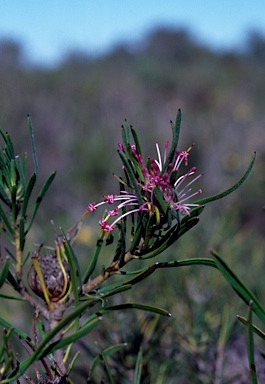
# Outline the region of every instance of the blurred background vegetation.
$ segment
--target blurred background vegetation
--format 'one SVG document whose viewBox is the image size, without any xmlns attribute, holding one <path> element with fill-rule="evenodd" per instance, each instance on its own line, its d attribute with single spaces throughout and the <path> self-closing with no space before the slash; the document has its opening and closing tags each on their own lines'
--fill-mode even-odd
<svg viewBox="0 0 265 384">
<path fill-rule="evenodd" d="M 208 256 L 209 247 L 216 248 L 234 270 L 265 304 L 263 277 L 265 265 L 264 215 L 265 149 L 265 37 L 256 31 L 250 32 L 243 47 L 237 51 L 214 50 L 196 41 L 187 29 L 173 29 L 160 27 L 152 31 L 136 42 L 118 45 L 106 54 L 94 58 L 80 51 L 69 52 L 56 67 L 49 68 L 33 65 L 25 54 L 22 45 L 12 40 L 0 40 L 0 127 L 11 134 L 20 155 L 31 150 L 26 118 L 29 113 L 33 121 L 40 168 L 40 178 L 44 180 L 51 171 L 57 170 L 57 175 L 33 230 L 31 249 L 40 241 L 52 246 L 54 232 L 49 220 L 54 219 L 56 228 L 62 226 L 65 230 L 79 220 L 89 202 L 98 201 L 104 194 L 117 192 L 117 185 L 111 173 L 122 174 L 116 150 L 120 137 L 120 128 L 125 119 L 137 129 L 146 156 L 155 154 L 155 142 L 162 144 L 171 136 L 170 119 L 174 120 L 178 108 L 182 109 L 183 117 L 180 145 L 183 150 L 195 143 L 189 162 L 205 175 L 200 181 L 205 196 L 219 192 L 234 183 L 246 169 L 253 152 L 257 151 L 257 160 L 254 169 L 246 183 L 231 196 L 206 208 L 197 227 L 165 254 L 158 257 L 159 261 Z M 135 313 L 115 321 L 108 318 L 95 335 L 105 348 L 115 342 L 127 341 L 129 347 L 111 363 L 124 383 L 130 382 L 129 372 L 135 362 L 130 360 L 141 344 L 148 362 L 143 383 L 173 383 L 178 374 L 179 383 L 218 383 L 217 376 L 220 361 L 224 361 L 226 368 L 223 372 L 228 381 L 233 376 L 230 367 L 233 361 L 229 353 L 234 348 L 243 353 L 244 347 L 233 347 L 233 342 L 244 332 L 244 328 L 236 323 L 236 314 L 246 315 L 246 308 L 215 270 L 199 267 L 177 270 L 160 270 L 132 292 L 126 293 L 123 298 L 162 306 L 172 312 L 172 320 L 147 318 Z M 97 231 L 96 224 L 99 218 L 96 214 L 88 217 L 79 239 L 80 257 L 85 262 L 93 248 Z M 242 383 L 247 374 L 241 366 L 239 370 L 240 378 L 230 381 Z M 81 348 L 88 349 L 86 340 Z M 238 366 L 244 362 L 239 359 Z"/>
</svg>

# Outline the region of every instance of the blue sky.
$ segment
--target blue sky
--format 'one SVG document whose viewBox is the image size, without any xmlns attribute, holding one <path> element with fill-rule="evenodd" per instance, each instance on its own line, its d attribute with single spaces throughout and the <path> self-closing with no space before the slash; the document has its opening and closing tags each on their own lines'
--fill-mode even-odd
<svg viewBox="0 0 265 384">
<path fill-rule="evenodd" d="M 265 0 L 133 0 L 42 0 L 0 0 L 0 38 L 10 38 L 20 41 L 23 45 L 28 56 L 34 61 L 48 65 L 55 63 L 69 50 L 78 49 L 86 51 L 92 54 L 97 54 L 109 49 L 119 41 L 131 41 L 139 39 L 149 30 L 158 25 L 165 25 L 175 27 L 186 27 L 201 41 L 215 48 L 231 47 L 242 44 L 249 29 L 256 29 L 265 34 Z"/>
</svg>

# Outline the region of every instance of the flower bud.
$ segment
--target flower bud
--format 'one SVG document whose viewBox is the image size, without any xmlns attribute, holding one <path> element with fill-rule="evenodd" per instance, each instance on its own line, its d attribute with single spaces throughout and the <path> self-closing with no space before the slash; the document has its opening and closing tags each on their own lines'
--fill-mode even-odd
<svg viewBox="0 0 265 384">
<path fill-rule="evenodd" d="M 67 294 L 70 280 L 70 275 L 69 268 L 67 264 L 66 260 L 58 260 L 57 253 L 49 253 L 39 257 L 33 256 L 33 264 L 29 274 L 28 282 L 33 292 L 47 301 L 47 297 L 51 302 L 56 302 L 63 298 Z"/>
</svg>

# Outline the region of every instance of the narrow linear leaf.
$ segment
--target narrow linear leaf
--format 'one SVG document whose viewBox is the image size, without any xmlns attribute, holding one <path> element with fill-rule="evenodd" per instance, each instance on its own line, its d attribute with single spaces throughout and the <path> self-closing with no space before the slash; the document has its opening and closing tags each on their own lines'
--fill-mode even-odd
<svg viewBox="0 0 265 384">
<path fill-rule="evenodd" d="M 5 361 L 5 357 L 4 357 L 6 352 L 6 348 L 8 344 L 9 339 L 13 332 L 13 329 L 8 329 L 10 330 L 4 330 L 6 331 L 2 332 L 3 338 L 3 340 L 0 346 L 0 360 L 2 364 L 1 374 L 3 375 L 3 362 L 7 363 L 7 361 Z M 5 369 L 7 373 L 6 366 L 7 368 L 7 364 L 5 364 Z"/>
<path fill-rule="evenodd" d="M 110 380 L 110 384 L 115 384 L 115 382 L 112 374 L 111 371 L 109 364 L 107 360 L 107 356 L 105 354 L 103 349 L 101 347 L 101 352 L 99 356 L 100 358 L 103 362 L 109 379 Z"/>
<path fill-rule="evenodd" d="M 126 145 L 131 145 L 131 139 L 129 126 L 127 122 L 127 120 L 125 120 L 125 125 L 122 126 L 121 134 L 122 136 L 122 140 L 124 148 L 124 149 L 128 146 Z"/>
<path fill-rule="evenodd" d="M 175 124 L 171 124 L 173 138 L 172 136 L 172 142 L 171 147 L 166 160 L 163 166 L 163 172 L 167 169 L 169 164 L 174 161 L 174 159 L 176 152 L 177 149 L 180 132 L 181 124 L 181 119 L 182 117 L 181 110 L 179 109 L 177 114 Z"/>
<path fill-rule="evenodd" d="M 6 151 L 10 159 L 15 159 L 15 153 L 12 141 L 10 136 L 8 132 L 7 131 L 5 136 L 6 138 L 5 142 L 6 140 Z"/>
<path fill-rule="evenodd" d="M 200 205 L 196 207 L 191 209 L 189 213 L 189 215 L 185 215 L 181 220 L 181 224 L 183 224 L 189 220 L 189 219 L 193 217 L 197 217 L 204 211 L 205 205 Z"/>
<path fill-rule="evenodd" d="M 11 300 L 24 301 L 25 303 L 25 299 L 24 299 L 20 297 L 16 297 L 4 294 L 1 294 L 0 292 L 0 297 L 4 298 L 5 299 Z"/>
<path fill-rule="evenodd" d="M 145 218 L 140 215 L 137 215 L 137 225 L 134 219 L 135 219 L 133 214 L 132 216 L 133 222 L 133 229 L 134 233 L 132 241 L 130 245 L 130 251 L 131 253 L 135 253 L 136 250 L 142 237 L 142 234 L 144 230 L 145 222 Z M 134 228 L 136 225 L 136 229 L 134 232 Z"/>
<path fill-rule="evenodd" d="M 142 271 L 136 276 L 130 279 L 123 283 L 123 285 L 133 285 L 141 281 L 150 275 L 155 272 L 158 263 L 153 263 L 155 264 L 152 264 L 148 267 L 146 268 Z"/>
<path fill-rule="evenodd" d="M 16 170 L 16 166 L 15 159 L 12 158 L 10 162 L 8 171 L 9 173 L 10 183 L 12 187 L 15 185 L 18 187 L 17 176 Z"/>
<path fill-rule="evenodd" d="M 143 310 L 155 313 L 166 316 L 171 317 L 171 314 L 167 311 L 158 307 L 147 305 L 136 303 L 121 303 L 123 304 L 107 307 L 97 312 L 88 317 L 84 322 L 82 326 L 83 327 L 95 319 L 99 317 L 101 317 L 113 311 L 120 310 L 133 309 L 131 308 Z"/>
<path fill-rule="evenodd" d="M 119 287 L 122 287 L 123 283 L 121 282 L 117 282 L 119 283 L 112 284 L 105 286 L 101 287 L 97 289 L 97 293 L 100 295 L 104 295 L 106 293 Z"/>
<path fill-rule="evenodd" d="M 142 151 L 140 142 L 138 138 L 138 136 L 136 131 L 132 126 L 131 129 L 132 134 L 136 147 L 136 149 L 137 153 L 141 155 L 142 156 L 143 156 L 143 152 Z"/>
<path fill-rule="evenodd" d="M 34 136 L 34 132 L 33 128 L 32 121 L 29 115 L 28 116 L 28 125 L 30 133 L 30 137 L 31 141 L 32 150 L 34 165 L 35 173 L 37 177 L 38 175 L 39 170 L 38 165 L 38 161 L 36 151 L 35 140 Z"/>
<path fill-rule="evenodd" d="M 8 133 L 3 131 L 1 130 L 3 129 L 0 129 L 0 133 L 6 145 L 7 145 L 7 137 Z"/>
<path fill-rule="evenodd" d="M 141 382 L 142 369 L 143 359 L 142 348 L 140 347 L 137 357 L 136 365 L 135 370 L 134 384 L 140 384 Z"/>
<path fill-rule="evenodd" d="M 194 226 L 199 222 L 199 218 L 196 216 L 192 217 L 190 217 L 190 218 L 184 221 L 183 219 L 181 223 L 180 229 L 177 234 L 178 238 L 182 236 Z"/>
<path fill-rule="evenodd" d="M 3 202 L 4 202 L 10 209 L 12 205 L 11 201 L 1 183 L 0 186 L 0 197 Z"/>
<path fill-rule="evenodd" d="M 49 176 L 42 188 L 40 193 L 36 201 L 31 219 L 31 220 L 25 234 L 28 233 L 33 223 L 39 207 L 46 193 L 50 186 L 56 175 L 56 172 L 52 172 Z"/>
<path fill-rule="evenodd" d="M 192 259 L 180 260 L 165 262 L 160 262 L 156 263 L 156 268 L 168 268 L 179 267 L 195 265 L 204 265 L 209 266 L 215 268 L 217 268 L 215 261 L 209 258 L 190 258 Z"/>
<path fill-rule="evenodd" d="M 165 215 L 168 209 L 168 206 L 165 200 L 164 196 L 160 188 L 156 186 L 153 191 L 154 194 L 162 210 L 164 215 Z"/>
<path fill-rule="evenodd" d="M 137 197 L 138 203 L 140 205 L 141 205 L 145 202 L 144 201 L 142 197 L 140 189 L 137 183 L 131 167 L 123 152 L 118 151 L 118 153 L 121 159 L 128 174 L 129 180 L 130 178 L 130 183 L 132 186 L 134 190 Z"/>
<path fill-rule="evenodd" d="M 120 343 L 122 344 L 117 344 L 108 348 L 104 349 L 104 354 L 106 357 L 110 356 L 126 347 L 127 345 L 127 343 Z M 96 358 L 92 361 L 90 370 L 89 374 L 89 378 L 91 377 L 95 369 L 100 362 L 101 362 L 100 357 L 101 356 L 96 356 Z"/>
<path fill-rule="evenodd" d="M 121 303 L 123 304 L 116 305 L 106 308 L 107 312 L 108 311 L 118 310 L 131 309 L 131 308 L 143 310 L 155 313 L 166 316 L 171 317 L 171 313 L 166 310 L 163 309 L 155 306 L 148 305 L 137 303 Z"/>
<path fill-rule="evenodd" d="M 179 223 L 175 224 L 170 230 L 165 233 L 161 239 L 157 241 L 154 245 L 140 254 L 139 257 L 142 259 L 147 259 L 152 258 L 157 255 L 164 251 L 171 244 L 170 239 L 177 239 L 177 234 L 179 230 Z"/>
<path fill-rule="evenodd" d="M 233 185 L 233 186 L 222 192 L 218 194 L 199 200 L 194 203 L 198 204 L 203 205 L 212 201 L 218 200 L 230 194 L 234 191 L 240 187 L 247 178 L 251 171 L 254 165 L 256 157 L 256 152 L 254 152 L 253 156 L 248 168 L 244 174 L 238 181 L 238 182 Z"/>
<path fill-rule="evenodd" d="M 249 304 L 248 310 L 247 323 L 246 327 L 247 331 L 247 338 L 248 354 L 249 368 L 250 376 L 252 384 L 258 384 L 257 379 L 255 362 L 254 349 L 253 326 L 252 328 L 252 308 L 253 302 L 252 300 Z"/>
<path fill-rule="evenodd" d="M 36 183 L 37 176 L 34 172 L 31 176 L 26 189 L 23 202 L 21 215 L 24 217 L 26 214 L 27 208 L 29 201 L 30 198 L 33 190 Z"/>
<path fill-rule="evenodd" d="M 13 237 L 15 232 L 7 217 L 3 209 L 1 203 L 0 205 L 0 216 L 4 223 L 7 229 L 10 233 Z"/>
<path fill-rule="evenodd" d="M 12 204 L 11 211 L 11 215 L 14 225 L 16 224 L 16 221 L 18 213 L 17 195 L 17 186 L 15 185 L 12 186 L 11 195 Z"/>
<path fill-rule="evenodd" d="M 70 279 L 73 293 L 74 297 L 74 301 L 75 307 L 78 307 L 80 301 L 79 298 L 79 293 L 82 288 L 82 284 L 81 280 L 80 271 L 79 265 L 73 250 L 68 240 L 64 234 L 64 243 L 60 245 L 59 246 L 59 256 L 61 256 L 61 259 L 66 258 L 67 260 L 70 272 Z M 74 321 L 74 329 L 77 330 L 79 326 L 79 317 L 76 317 Z"/>
<path fill-rule="evenodd" d="M 30 339 L 27 334 L 26 334 L 22 331 L 17 328 L 12 324 L 8 322 L 0 317 L 0 325 L 8 330 L 13 329 L 13 332 L 18 336 L 29 341 L 31 340 L 32 345 L 34 345 L 33 341 Z"/>
<path fill-rule="evenodd" d="M 9 258 L 6 258 L 3 262 L 0 269 L 0 287 L 2 287 L 6 280 L 9 272 Z"/>
<path fill-rule="evenodd" d="M 125 217 L 125 218 L 119 225 L 118 223 L 119 233 L 119 237 L 117 243 L 116 250 L 115 248 L 115 253 L 113 258 L 113 262 L 115 262 L 118 260 L 122 260 L 124 256 L 126 253 L 126 221 L 127 217 Z M 123 206 L 123 215 L 126 211 Z"/>
<path fill-rule="evenodd" d="M 26 179 L 27 171 L 27 153 L 24 153 L 23 159 L 22 161 L 23 173 Z"/>
<path fill-rule="evenodd" d="M 131 272 L 123 271 L 122 270 L 122 274 L 130 275 L 131 274 L 137 274 L 138 275 L 128 280 L 123 283 L 125 285 L 133 285 L 141 281 L 150 275 L 155 272 L 156 269 L 163 268 L 174 268 L 195 265 L 204 265 L 209 266 L 214 268 L 218 268 L 217 267 L 214 260 L 207 258 L 191 258 L 193 259 L 179 260 L 167 262 L 157 262 L 153 264 L 138 271 Z"/>
<path fill-rule="evenodd" d="M 26 188 L 26 183 L 25 174 L 21 160 L 19 156 L 16 156 L 15 159 L 16 168 L 18 172 L 19 176 L 19 179 L 21 183 L 24 192 Z"/>
<path fill-rule="evenodd" d="M 73 285 L 73 289 L 75 300 L 75 304 L 78 305 L 79 303 L 79 292 L 82 286 L 81 275 L 80 267 L 77 258 L 71 245 L 64 233 L 64 247 L 69 266 L 72 285 Z"/>
<path fill-rule="evenodd" d="M 1 382 L 4 383 L 8 383 L 12 380 L 18 379 L 34 362 L 38 360 L 46 354 L 52 352 L 49 350 L 50 346 L 50 342 L 56 334 L 60 332 L 64 327 L 70 323 L 76 318 L 80 316 L 91 304 L 90 302 L 86 302 L 82 304 L 72 312 L 61 320 L 58 325 L 49 332 L 36 349 L 33 355 L 32 355 L 27 359 L 22 362 L 19 366 L 19 369 L 14 369 L 10 374 L 8 379 Z M 8 328 L 8 323 L 4 321 L 0 317 L 0 324 Z M 60 346 L 57 348 L 57 343 L 52 350 L 57 350 Z M 24 333 L 22 337 L 28 337 Z"/>
<path fill-rule="evenodd" d="M 83 327 L 82 327 L 78 330 L 74 332 L 69 336 L 63 338 L 56 342 L 52 343 L 44 348 L 43 349 L 41 354 L 38 359 L 44 357 L 49 354 L 70 344 L 76 341 L 90 332 L 98 325 L 101 320 L 101 318 L 98 318 L 94 319 Z"/>
<path fill-rule="evenodd" d="M 25 223 L 24 217 L 21 217 L 19 221 L 19 247 L 21 251 L 23 251 L 25 243 L 24 226 L 24 221 Z"/>
<path fill-rule="evenodd" d="M 6 154 L 2 155 L 0 151 L 0 160 L 1 178 L 1 184 L 3 184 L 4 188 L 8 189 L 10 191 L 12 187 L 11 174 L 11 168 L 10 159 L 8 159 Z"/>
<path fill-rule="evenodd" d="M 106 292 L 107 293 L 102 294 L 101 297 L 103 299 L 107 297 L 109 297 L 118 293 L 120 293 L 124 291 L 128 290 L 132 288 L 132 285 L 128 284 L 127 285 L 123 285 L 115 288 Z"/>
<path fill-rule="evenodd" d="M 215 258 L 216 265 L 219 270 L 223 275 L 224 277 L 235 291 L 243 300 L 248 306 L 250 301 L 253 301 L 253 310 L 262 321 L 265 322 L 265 311 L 263 307 L 255 296 L 242 282 L 237 276 L 228 266 L 225 262 L 216 251 L 211 250 L 211 252 Z"/>
<path fill-rule="evenodd" d="M 102 233 L 100 237 L 97 240 L 97 242 L 94 253 L 89 264 L 87 269 L 82 279 L 83 284 L 87 283 L 88 280 L 94 271 L 95 268 L 97 264 L 99 254 L 101 250 L 103 243 L 104 235 L 106 234 Z"/>
<path fill-rule="evenodd" d="M 264 340 L 265 340 L 265 332 L 260 329 L 260 328 L 253 324 L 252 323 L 253 330 L 256 334 Z M 243 317 L 238 315 L 237 317 L 240 322 L 246 326 L 248 321 L 247 319 Z"/>
<path fill-rule="evenodd" d="M 117 273 L 117 274 L 129 276 L 132 275 L 136 275 L 143 272 L 144 271 L 150 267 L 144 267 L 137 270 L 131 271 L 120 270 L 122 269 L 120 269 Z"/>
<path fill-rule="evenodd" d="M 154 249 L 151 248 L 143 253 L 143 255 L 140 255 L 142 260 L 143 259 L 147 259 L 152 258 L 157 255 L 161 253 L 170 246 L 178 239 L 199 222 L 199 218 L 197 217 L 192 217 L 188 219 L 188 220 L 181 224 L 180 229 L 178 223 L 173 227 L 164 235 L 162 239 L 155 244 Z"/>
</svg>

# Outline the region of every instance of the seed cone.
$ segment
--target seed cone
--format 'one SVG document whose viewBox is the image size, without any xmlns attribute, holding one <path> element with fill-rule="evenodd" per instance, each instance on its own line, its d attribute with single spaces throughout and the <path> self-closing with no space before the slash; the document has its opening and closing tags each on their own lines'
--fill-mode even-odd
<svg viewBox="0 0 265 384">
<path fill-rule="evenodd" d="M 50 253 L 41 256 L 37 259 L 41 270 L 44 281 L 49 297 L 51 301 L 56 302 L 64 297 L 68 289 L 70 278 L 69 268 L 66 261 L 64 259 L 60 264 L 58 261 L 57 254 Z M 36 269 L 33 265 L 30 271 L 29 275 L 29 284 L 34 293 L 43 298 L 44 296 L 43 289 L 38 275 Z"/>
</svg>

